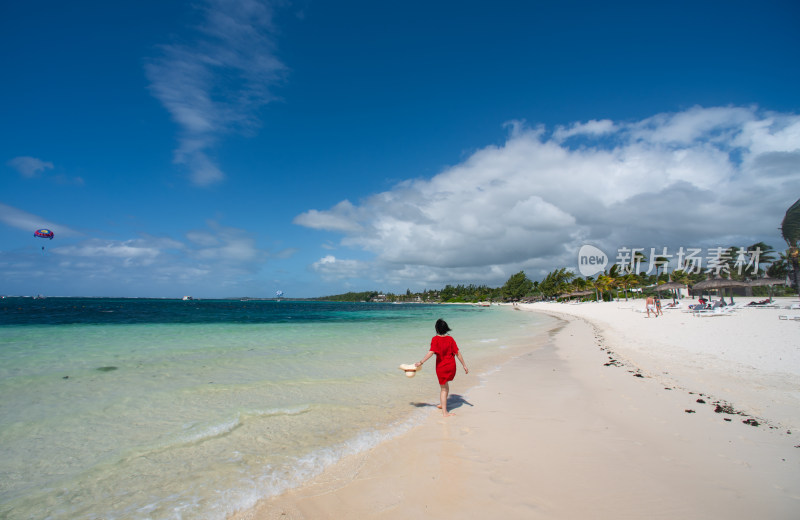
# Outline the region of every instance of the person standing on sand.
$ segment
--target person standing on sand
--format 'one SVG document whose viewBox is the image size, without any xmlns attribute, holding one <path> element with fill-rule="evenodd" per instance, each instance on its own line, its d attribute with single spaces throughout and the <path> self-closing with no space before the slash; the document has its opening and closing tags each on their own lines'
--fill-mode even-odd
<svg viewBox="0 0 800 520">
<path fill-rule="evenodd" d="M 650 313 L 653 312 L 655 317 L 658 317 L 658 314 L 656 310 L 654 298 L 652 296 L 648 296 L 646 300 L 646 305 L 647 315 L 648 319 L 650 317 Z"/>
<path fill-rule="evenodd" d="M 454 379 L 456 372 L 456 368 L 455 358 L 457 357 L 461 363 L 467 375 L 469 371 L 454 339 L 446 333 L 451 330 L 446 322 L 439 318 L 435 324 L 435 328 L 437 335 L 432 338 L 430 350 L 420 362 L 416 363 L 416 367 L 421 367 L 431 356 L 436 355 L 436 371 L 440 386 L 440 406 L 444 417 L 455 415 L 454 413 L 449 413 L 447 409 L 447 401 L 449 394 L 449 382 Z"/>
<path fill-rule="evenodd" d="M 655 298 L 656 316 L 663 315 L 662 307 L 660 297 L 656 296 Z"/>
</svg>

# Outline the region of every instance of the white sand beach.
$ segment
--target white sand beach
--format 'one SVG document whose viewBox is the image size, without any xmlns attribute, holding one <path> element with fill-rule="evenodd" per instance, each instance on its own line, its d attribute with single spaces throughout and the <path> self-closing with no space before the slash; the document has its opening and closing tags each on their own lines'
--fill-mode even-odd
<svg viewBox="0 0 800 520">
<path fill-rule="evenodd" d="M 663 309 L 663 316 L 647 318 L 642 300 L 576 304 L 534 304 L 530 308 L 579 317 L 589 321 L 601 330 L 605 346 L 619 358 L 629 360 L 645 375 L 661 381 L 666 385 L 699 392 L 734 403 L 738 409 L 769 421 L 775 425 L 800 431 L 800 322 L 779 317 L 800 317 L 800 309 L 788 309 L 797 299 L 781 298 L 775 300 L 777 308 L 743 307 L 729 314 L 705 314 L 696 318 L 686 307 L 694 301 L 684 300 L 680 309 Z M 751 300 L 741 298 L 740 305 Z"/>
<path fill-rule="evenodd" d="M 574 304 L 540 303 L 518 306 L 519 312 L 545 312 L 563 320 L 547 345 L 535 346 L 483 378 L 458 372 L 456 389 L 476 385 L 466 391 L 454 417 L 444 419 L 434 408 L 424 424 L 365 453 L 345 459 L 306 486 L 260 502 L 254 509 L 233 514 L 233 519 L 406 519 L 410 518 L 613 519 L 796 518 L 800 505 L 800 321 L 778 319 L 782 315 L 800 315 L 800 310 L 745 308 L 725 316 L 696 317 L 678 310 L 666 310 L 660 318 L 645 318 L 643 300 Z M 783 306 L 796 300 L 778 300 Z"/>
</svg>

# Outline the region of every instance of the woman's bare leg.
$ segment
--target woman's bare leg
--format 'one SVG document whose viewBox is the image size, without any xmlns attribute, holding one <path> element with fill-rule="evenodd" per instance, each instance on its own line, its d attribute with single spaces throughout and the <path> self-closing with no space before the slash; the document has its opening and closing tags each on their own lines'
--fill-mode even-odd
<svg viewBox="0 0 800 520">
<path fill-rule="evenodd" d="M 442 411 L 444 417 L 455 415 L 454 413 L 448 413 L 447 408 L 447 401 L 449 393 L 449 383 L 445 383 L 444 385 L 440 385 L 441 390 L 440 393 L 440 403 L 441 401 L 440 407 Z"/>
</svg>

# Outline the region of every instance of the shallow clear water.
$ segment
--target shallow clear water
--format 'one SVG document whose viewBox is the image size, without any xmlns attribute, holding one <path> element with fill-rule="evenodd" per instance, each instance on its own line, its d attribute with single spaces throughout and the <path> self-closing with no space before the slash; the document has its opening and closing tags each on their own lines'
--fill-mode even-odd
<svg viewBox="0 0 800 520">
<path fill-rule="evenodd" d="M 217 518 L 303 482 L 346 454 L 362 451 L 414 425 L 439 393 L 432 366 L 410 380 L 396 366 L 418 360 L 427 352 L 436 318 L 446 319 L 471 368 L 489 367 L 510 345 L 544 332 L 552 322 L 540 316 L 497 307 L 328 303 L 318 302 L 130 300 L 53 298 L 42 300 L 8 298 L 0 301 L 0 486 L 0 518 L 89 518 Z"/>
</svg>

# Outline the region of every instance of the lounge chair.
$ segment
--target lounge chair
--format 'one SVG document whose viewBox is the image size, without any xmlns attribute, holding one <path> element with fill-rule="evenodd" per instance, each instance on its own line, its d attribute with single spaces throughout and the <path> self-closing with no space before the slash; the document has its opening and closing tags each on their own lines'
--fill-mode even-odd
<svg viewBox="0 0 800 520">
<path fill-rule="evenodd" d="M 707 317 L 728 316 L 733 315 L 734 311 L 720 307 L 715 309 L 700 311 L 691 314 L 696 317 Z"/>
<path fill-rule="evenodd" d="M 693 312 L 692 315 L 696 317 L 728 316 L 733 314 L 741 308 L 742 308 L 742 305 L 737 303 L 737 304 L 721 306 L 721 305 L 716 306 L 709 309 L 698 310 L 697 312 Z"/>
<path fill-rule="evenodd" d="M 757 302 L 752 301 L 745 306 L 751 308 L 780 308 L 779 304 L 768 299 Z"/>
<path fill-rule="evenodd" d="M 691 313 L 696 312 L 702 310 L 706 310 L 711 309 L 711 304 L 705 303 L 698 303 L 696 304 L 688 305 L 688 307 L 681 312 Z"/>
<path fill-rule="evenodd" d="M 716 301 L 711 304 L 699 304 L 690 306 L 690 312 L 694 313 L 703 312 L 713 311 L 724 307 L 724 304 L 719 301 Z"/>
</svg>

